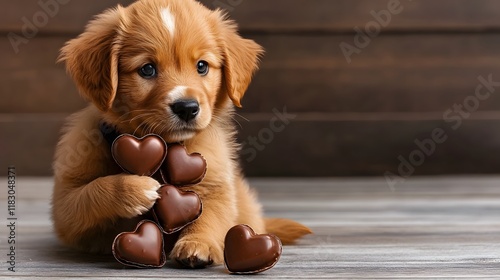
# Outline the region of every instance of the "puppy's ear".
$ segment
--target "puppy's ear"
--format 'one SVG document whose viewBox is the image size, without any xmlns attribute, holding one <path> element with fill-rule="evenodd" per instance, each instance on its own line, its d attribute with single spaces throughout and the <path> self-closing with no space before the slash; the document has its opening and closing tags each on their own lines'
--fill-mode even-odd
<svg viewBox="0 0 500 280">
<path fill-rule="evenodd" d="M 252 40 L 244 39 L 238 34 L 236 25 L 233 21 L 225 19 L 227 20 L 222 20 L 222 47 L 224 54 L 223 74 L 224 74 L 226 90 L 230 98 L 236 106 L 241 107 L 241 101 L 251 81 L 253 74 L 258 68 L 259 61 L 264 52 L 263 48 Z"/>
<path fill-rule="evenodd" d="M 98 108 L 104 112 L 110 109 L 116 94 L 118 83 L 118 31 L 123 13 L 123 8 L 119 5 L 118 7 L 107 11 L 97 17 L 87 25 L 85 32 L 75 39 L 68 42 L 61 50 L 58 62 L 65 62 L 67 71 L 75 82 L 81 94 Z"/>
</svg>

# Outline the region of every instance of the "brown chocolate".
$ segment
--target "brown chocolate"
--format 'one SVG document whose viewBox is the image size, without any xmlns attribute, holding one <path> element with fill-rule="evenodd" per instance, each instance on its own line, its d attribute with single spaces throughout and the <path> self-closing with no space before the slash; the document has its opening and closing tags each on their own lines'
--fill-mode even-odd
<svg viewBox="0 0 500 280">
<path fill-rule="evenodd" d="M 189 154 L 184 146 L 177 144 L 169 145 L 166 159 L 162 167 L 162 174 L 164 177 L 164 181 L 176 186 L 186 186 L 198 184 L 203 180 L 207 170 L 207 165 L 205 159 L 198 153 Z"/>
<path fill-rule="evenodd" d="M 167 151 L 167 146 L 164 140 L 160 136 L 154 135 L 148 135 L 142 138 L 138 138 L 132 135 L 124 134 L 120 136 L 113 142 L 111 151 L 113 157 L 119 166 L 125 171 L 132 174 L 143 176 L 152 176 L 160 168 L 166 157 Z"/>
<path fill-rule="evenodd" d="M 169 234 L 179 231 L 199 218 L 202 212 L 202 204 L 200 198 L 196 193 L 189 191 L 182 191 L 171 185 L 164 185 L 159 190 L 160 197 L 156 202 L 153 208 L 153 212 L 159 224 L 162 228 L 164 233 Z"/>
<path fill-rule="evenodd" d="M 282 244 L 278 237 L 270 234 L 266 234 L 256 235 L 254 231 L 247 225 L 237 225 L 229 230 L 225 238 L 225 242 L 224 255 L 226 268 L 233 274 L 252 274 L 262 272 L 272 268 L 278 261 L 282 252 Z"/>
<path fill-rule="evenodd" d="M 166 262 L 166 256 L 164 250 L 163 234 L 156 223 L 145 220 L 140 222 L 134 232 L 127 232 L 119 234 L 115 239 L 113 244 L 112 251 L 115 258 L 121 263 L 128 266 L 140 268 L 160 268 L 164 266 Z"/>
</svg>

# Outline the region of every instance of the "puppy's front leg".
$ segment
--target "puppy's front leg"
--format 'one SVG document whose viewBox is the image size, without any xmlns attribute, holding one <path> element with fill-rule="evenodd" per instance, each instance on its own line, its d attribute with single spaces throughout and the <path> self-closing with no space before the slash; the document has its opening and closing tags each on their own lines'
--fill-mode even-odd
<svg viewBox="0 0 500 280">
<path fill-rule="evenodd" d="M 84 240 L 89 239 L 89 236 L 99 236 L 99 233 L 104 231 L 113 225 L 113 222 L 120 218 L 132 218 L 140 215 L 146 212 L 152 207 L 159 196 L 157 192 L 160 185 L 157 181 L 149 177 L 132 175 L 121 174 L 98 178 L 85 185 L 72 187 L 56 180 L 53 202 L 53 218 L 56 231 L 61 239 L 68 244 L 85 249 L 88 247 Z"/>
<path fill-rule="evenodd" d="M 189 189 L 198 193 L 203 203 L 203 212 L 199 219 L 184 229 L 180 237 L 170 255 L 170 257 L 186 267 L 198 268 L 204 267 L 213 263 L 220 264 L 224 261 L 223 253 L 225 236 L 228 231 L 235 223 L 237 215 L 237 211 L 234 199 L 234 189 L 230 187 L 212 186 L 202 185 Z"/>
</svg>

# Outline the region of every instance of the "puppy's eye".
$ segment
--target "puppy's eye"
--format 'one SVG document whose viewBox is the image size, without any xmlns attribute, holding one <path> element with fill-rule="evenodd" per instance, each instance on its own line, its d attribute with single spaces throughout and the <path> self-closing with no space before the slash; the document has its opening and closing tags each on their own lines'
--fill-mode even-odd
<svg viewBox="0 0 500 280">
<path fill-rule="evenodd" d="M 209 71 L 209 67 L 208 62 L 202 60 L 197 63 L 197 70 L 198 74 L 202 76 L 206 76 L 207 75 Z"/>
<path fill-rule="evenodd" d="M 142 77 L 146 79 L 150 79 L 156 77 L 157 73 L 157 72 L 156 68 L 154 64 L 147 64 L 140 68 L 139 71 L 139 75 Z"/>
</svg>

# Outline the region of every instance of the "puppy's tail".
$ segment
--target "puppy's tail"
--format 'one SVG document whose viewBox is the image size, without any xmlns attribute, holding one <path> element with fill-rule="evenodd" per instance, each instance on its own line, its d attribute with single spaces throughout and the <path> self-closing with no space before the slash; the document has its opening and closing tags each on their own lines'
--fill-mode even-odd
<svg viewBox="0 0 500 280">
<path fill-rule="evenodd" d="M 266 231 L 277 236 L 282 241 L 283 245 L 287 245 L 292 244 L 298 239 L 308 234 L 314 233 L 307 227 L 301 224 L 294 221 L 288 219 L 276 218 L 266 218 L 265 221 Z"/>
</svg>

